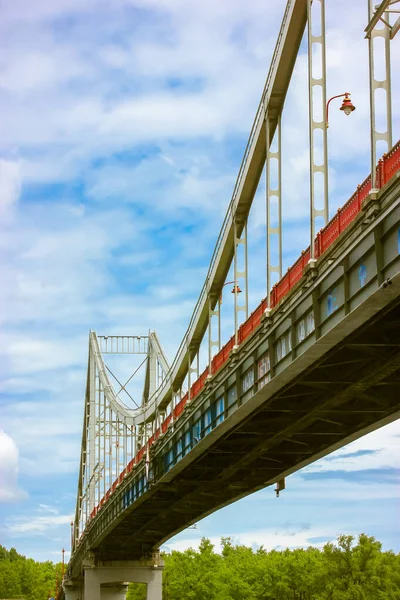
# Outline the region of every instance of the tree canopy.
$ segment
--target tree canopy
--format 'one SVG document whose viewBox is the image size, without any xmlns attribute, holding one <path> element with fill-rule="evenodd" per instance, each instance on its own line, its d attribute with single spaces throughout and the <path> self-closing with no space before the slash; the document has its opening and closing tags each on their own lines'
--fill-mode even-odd
<svg viewBox="0 0 400 600">
<path fill-rule="evenodd" d="M 9 551 L 0 544 L 0 598 L 32 600 L 45 600 L 54 595 L 57 581 L 61 582 L 61 574 L 62 570 L 61 563 L 55 564 L 49 561 L 43 562 L 38 562 L 19 554 L 13 547 Z"/>
<path fill-rule="evenodd" d="M 390 551 L 382 551 L 382 544 L 374 538 L 361 533 L 356 541 L 351 535 L 341 535 L 334 544 L 329 542 L 321 549 L 311 547 L 304 549 L 266 551 L 263 547 L 256 549 L 234 544 L 232 538 L 221 538 L 222 553 L 216 553 L 210 540 L 203 538 L 197 551 L 189 549 L 183 552 L 174 551 L 163 554 L 165 566 L 163 573 L 163 600 L 400 600 L 400 555 Z M 0 545 L 0 599 L 46 600 L 55 593 L 56 581 L 61 582 L 61 563 L 55 564 L 49 561 L 40 563 L 21 555 L 13 548 L 9 550 Z M 145 585 L 130 584 L 126 600 L 146 600 Z"/>
<path fill-rule="evenodd" d="M 362 533 L 357 540 L 348 535 L 340 535 L 335 544 L 328 543 L 321 550 L 314 547 L 281 551 L 273 550 L 268 552 L 264 548 L 254 549 L 241 545 L 234 545 L 232 538 L 221 538 L 222 552 L 218 555 L 209 540 L 203 538 L 197 552 L 191 549 L 181 552 L 175 551 L 163 555 L 165 566 L 163 576 L 163 600 L 400 600 L 400 555 L 389 551 L 383 553 L 381 543 Z M 146 600 L 145 586 L 131 584 L 127 596 L 127 600 Z"/>
</svg>

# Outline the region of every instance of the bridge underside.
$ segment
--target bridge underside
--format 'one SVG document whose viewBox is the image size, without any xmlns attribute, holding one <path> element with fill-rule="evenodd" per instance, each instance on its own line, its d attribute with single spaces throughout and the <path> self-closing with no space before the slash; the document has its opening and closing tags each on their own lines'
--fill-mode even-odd
<svg viewBox="0 0 400 600">
<path fill-rule="evenodd" d="M 184 528 L 215 510 L 274 482 L 366 432 L 394 419 L 400 408 L 400 302 L 398 298 L 355 333 L 349 336 L 265 402 L 246 419 L 217 440 L 197 458 L 192 461 L 169 481 L 162 480 L 143 496 L 143 503 L 135 503 L 134 510 L 124 513 L 123 519 L 102 541 L 97 550 L 99 560 L 138 559 Z"/>
</svg>

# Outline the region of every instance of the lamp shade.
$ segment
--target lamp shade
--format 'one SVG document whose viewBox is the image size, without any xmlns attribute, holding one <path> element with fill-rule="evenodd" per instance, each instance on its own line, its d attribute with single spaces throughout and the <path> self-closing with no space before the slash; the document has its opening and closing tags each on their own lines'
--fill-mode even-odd
<svg viewBox="0 0 400 600">
<path fill-rule="evenodd" d="M 350 115 L 355 109 L 355 107 L 352 103 L 350 98 L 348 94 L 346 94 L 344 99 L 340 108 L 341 112 L 342 110 L 346 116 Z"/>
</svg>

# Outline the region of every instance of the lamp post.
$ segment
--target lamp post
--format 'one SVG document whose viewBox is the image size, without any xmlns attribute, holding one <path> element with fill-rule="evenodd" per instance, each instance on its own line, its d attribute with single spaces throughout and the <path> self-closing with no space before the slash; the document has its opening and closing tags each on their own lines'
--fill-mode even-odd
<svg viewBox="0 0 400 600">
<path fill-rule="evenodd" d="M 345 92 L 331 97 L 326 104 L 325 125 L 325 129 L 327 130 L 329 126 L 329 106 L 332 100 L 343 97 L 344 98 L 340 109 L 348 117 L 355 109 L 355 107 L 351 101 L 349 92 Z M 325 169 L 324 172 L 324 195 L 328 212 L 329 209 L 329 200 L 328 177 L 329 168 L 328 159 L 328 149 L 327 136 L 325 131 L 324 142 Z M 314 236 L 312 236 L 311 245 L 310 249 L 313 257 L 314 247 Z M 329 217 L 329 213 L 327 212 L 325 220 L 325 225 L 327 224 Z"/>
<path fill-rule="evenodd" d="M 220 308 L 222 304 L 222 300 L 223 290 L 226 285 L 231 285 L 232 283 L 233 287 L 231 293 L 234 294 L 238 295 L 238 294 L 242 293 L 242 291 L 239 286 L 237 280 L 233 280 L 235 281 L 229 281 L 224 283 L 221 290 L 219 299 L 218 316 L 218 332 L 219 348 L 220 351 L 221 347 L 221 317 Z"/>
<path fill-rule="evenodd" d="M 355 106 L 351 102 L 349 91 L 341 94 L 331 97 L 328 101 L 326 105 L 326 117 L 325 124 L 327 129 L 329 126 L 329 105 L 332 100 L 337 98 L 344 97 L 340 110 L 347 116 L 348 116 L 355 110 Z"/>
<path fill-rule="evenodd" d="M 350 98 L 350 93 L 346 92 L 332 96 L 325 104 L 325 123 L 317 121 L 313 116 L 313 107 L 312 86 L 317 85 L 311 76 L 309 83 L 310 91 L 310 152 L 310 230 L 310 262 L 315 263 L 315 226 L 317 217 L 323 217 L 325 226 L 329 219 L 329 216 L 328 161 L 328 153 L 327 130 L 329 126 L 329 109 L 331 101 L 337 98 L 343 98 L 342 104 L 340 109 L 347 117 L 356 109 Z M 323 173 L 323 191 L 324 207 L 322 208 L 315 206 L 315 181 L 314 177 L 317 172 Z M 314 129 L 322 129 L 323 159 L 322 164 L 317 164 L 314 157 L 315 149 Z M 311 44 L 309 50 L 309 73 L 312 73 L 311 56 Z M 323 60 L 323 73 L 325 74 L 325 64 Z M 325 81 L 325 75 L 321 78 Z"/>
<path fill-rule="evenodd" d="M 211 375 L 212 351 L 213 347 L 217 347 L 219 352 L 221 348 L 221 311 L 222 297 L 224 286 L 232 284 L 233 286 L 232 293 L 235 294 L 235 313 L 237 310 L 236 305 L 236 301 L 237 295 L 242 292 L 238 284 L 237 279 L 233 281 L 226 282 L 222 285 L 219 297 L 217 302 L 216 307 L 211 307 L 211 301 L 209 298 L 209 319 L 208 350 L 209 358 L 210 378 Z M 211 320 L 214 315 L 217 319 L 218 335 L 217 340 L 213 341 L 212 338 L 212 329 Z M 237 318 L 235 315 L 235 324 Z"/>
<path fill-rule="evenodd" d="M 220 295 L 219 302 L 220 306 L 222 303 L 222 298 L 223 288 L 227 285 L 233 284 L 234 287 L 233 288 L 231 293 L 233 293 L 234 294 L 236 290 L 236 294 L 240 294 L 242 291 L 239 286 L 237 282 L 238 281 L 230 281 L 223 284 Z"/>
</svg>

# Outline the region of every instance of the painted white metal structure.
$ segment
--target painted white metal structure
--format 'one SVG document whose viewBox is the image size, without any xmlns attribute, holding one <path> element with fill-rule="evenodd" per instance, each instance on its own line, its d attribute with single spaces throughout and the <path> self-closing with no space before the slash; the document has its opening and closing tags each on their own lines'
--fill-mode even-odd
<svg viewBox="0 0 400 600">
<path fill-rule="evenodd" d="M 326 100 L 326 73 L 325 0 L 288 0 L 270 68 L 229 206 L 210 263 L 206 278 L 185 334 L 172 364 L 168 363 L 155 331 L 145 336 L 99 336 L 90 332 L 88 370 L 77 503 L 73 535 L 74 548 L 85 533 L 86 525 L 120 473 L 135 457 L 140 449 L 148 448 L 147 442 L 159 429 L 166 416 L 171 415 L 173 434 L 176 408 L 187 391 L 189 407 L 193 385 L 200 377 L 200 349 L 204 339 L 208 360 L 208 383 L 213 379 L 212 365 L 213 357 L 221 348 L 221 295 L 229 273 L 232 273 L 234 299 L 232 349 L 233 354 L 239 350 L 239 327 L 249 314 L 248 269 L 248 243 L 247 220 L 262 172 L 266 167 L 266 322 L 271 323 L 272 303 L 272 279 L 274 274 L 282 279 L 282 209 L 283 195 L 281 169 L 282 165 L 282 112 L 293 69 L 305 30 L 308 42 L 309 131 L 310 149 L 310 244 L 307 287 L 312 285 L 317 258 L 315 242 L 318 218 L 326 225 L 329 215 L 327 135 L 325 118 Z M 377 142 L 384 141 L 389 151 L 392 144 L 392 129 L 390 63 L 390 43 L 400 27 L 399 19 L 391 25 L 393 7 L 399 0 L 384 0 L 374 11 L 372 0 L 368 0 L 370 21 L 365 31 L 369 41 L 371 113 L 371 172 L 372 196 L 378 184 L 376 177 Z M 104 357 L 108 354 L 143 355 L 146 366 L 145 383 L 141 400 L 135 408 L 127 406 L 121 398 L 128 393 L 127 383 L 121 383 L 107 366 Z M 385 39 L 385 80 L 377 80 L 374 68 L 374 41 L 378 36 Z M 386 131 L 378 133 L 375 118 L 376 92 L 379 88 L 385 90 Z M 145 485 L 151 484 L 150 457 L 146 455 Z M 294 324 L 285 342 L 293 354 Z M 272 165 L 276 161 L 276 184 L 272 182 Z M 272 248 L 275 244 L 277 261 L 272 265 Z M 109 374 L 119 386 L 116 391 Z M 316 185 L 317 178 L 322 176 L 321 185 Z M 322 114 L 322 120 L 317 119 L 316 113 Z M 277 489 L 284 489 L 281 480 Z M 317 45 L 321 52 L 314 52 Z M 314 313 L 311 320 L 314 328 Z"/>
<path fill-rule="evenodd" d="M 399 14 L 400 0 L 384 0 L 374 8 L 374 0 L 369 0 L 368 6 L 369 12 L 369 23 L 365 30 L 369 43 L 369 66 L 370 82 L 371 156 L 372 189 L 376 189 L 376 174 L 375 167 L 378 155 L 377 148 L 378 142 L 383 141 L 386 146 L 383 151 L 388 152 L 392 146 L 392 110 L 391 87 L 390 48 L 390 43 L 400 28 L 400 16 L 396 19 L 395 23 L 391 24 L 391 14 Z M 384 131 L 379 132 L 376 124 L 377 114 L 376 110 L 377 92 L 382 88 L 385 96 L 383 105 L 385 109 L 385 123 L 386 127 Z M 378 79 L 376 72 L 376 54 L 379 49 L 376 42 L 379 37 L 384 39 L 384 79 Z"/>
<path fill-rule="evenodd" d="M 322 217 L 323 221 L 320 228 L 328 222 L 329 213 L 328 194 L 328 168 L 326 123 L 324 118 L 327 101 L 326 92 L 326 56 L 325 23 L 325 0 L 307 0 L 308 44 L 308 71 L 309 93 L 309 129 L 310 159 L 310 260 L 315 261 L 315 250 L 314 241 L 317 230 L 316 218 Z M 315 190 L 318 185 L 317 176 L 320 172 L 323 179 L 322 186 L 323 192 L 322 203 Z M 319 22 L 315 28 L 314 24 L 315 18 L 313 14 L 315 10 L 315 5 L 319 5 Z M 317 158 L 318 147 L 323 148 L 323 154 L 318 164 Z M 316 51 L 315 45 L 320 45 L 320 52 Z M 320 130 L 322 140 L 317 137 Z M 316 113 L 321 115 L 317 122 Z M 317 93 L 320 87 L 321 94 Z M 316 29 L 320 34 L 314 33 Z"/>
<path fill-rule="evenodd" d="M 143 408 L 162 384 L 170 367 L 166 357 L 155 332 L 151 332 L 146 336 L 97 336 L 95 332 L 91 332 L 89 338 L 89 352 L 80 468 L 76 511 L 73 536 L 75 542 L 84 529 L 90 514 L 104 496 L 116 477 L 127 463 L 134 457 L 149 435 L 149 426 L 136 422 L 137 409 L 129 408 L 121 398 L 121 391 L 127 393 L 127 385 L 139 369 L 135 370 L 125 384 L 121 384 L 104 361 L 105 355 L 143 355 L 146 368 L 143 396 L 141 402 Z M 117 381 L 119 387 L 116 391 L 109 374 Z M 157 425 L 155 419 L 150 427 Z"/>
<path fill-rule="evenodd" d="M 267 157 L 266 166 L 266 205 L 267 241 L 266 248 L 267 252 L 266 257 L 267 285 L 267 305 L 269 310 L 271 307 L 271 295 L 272 279 L 274 272 L 279 280 L 282 276 L 282 172 L 281 149 L 282 145 L 281 138 L 281 113 L 279 114 L 276 134 L 277 140 L 277 150 L 271 150 L 270 127 L 268 112 L 265 116 L 266 140 L 266 153 Z M 277 176 L 276 187 L 271 188 L 271 175 L 274 159 L 277 163 Z M 271 264 L 271 251 L 274 246 L 275 238 L 277 242 L 278 256 L 277 264 Z M 276 204 L 276 218 L 273 223 L 272 210 L 272 205 L 274 197 Z"/>
<path fill-rule="evenodd" d="M 328 181 L 326 124 L 324 118 L 316 121 L 315 110 L 325 116 L 326 87 L 325 0 L 288 0 L 267 79 L 251 132 L 232 197 L 210 264 L 208 273 L 185 335 L 171 367 L 154 332 L 145 337 L 129 336 L 114 336 L 98 338 L 93 331 L 90 337 L 88 375 L 75 536 L 83 529 L 88 515 L 107 489 L 119 467 L 129 461 L 166 414 L 174 409 L 182 396 L 185 382 L 190 394 L 191 385 L 199 376 L 199 349 L 204 336 L 208 331 L 208 361 L 210 366 L 214 354 L 221 348 L 221 322 L 220 299 L 229 269 L 233 264 L 234 287 L 234 333 L 236 346 L 239 325 L 248 315 L 247 248 L 247 218 L 263 168 L 266 163 L 266 234 L 267 312 L 270 308 L 272 274 L 282 277 L 282 243 L 281 118 L 286 94 L 304 30 L 307 23 L 309 100 L 310 178 L 310 260 L 314 262 L 316 219 L 322 217 L 324 225 L 328 219 Z M 391 26 L 390 14 L 398 0 L 384 0 L 374 11 L 372 0 L 368 0 L 370 21 L 365 31 L 369 40 L 371 95 L 371 162 L 376 165 L 376 143 L 384 139 L 389 150 L 392 141 L 390 66 L 390 41 L 399 30 L 399 19 Z M 116 394 L 102 356 L 107 353 L 144 354 L 146 362 L 146 381 L 141 404 L 135 409 L 124 405 L 119 394 L 127 388 L 122 384 Z M 378 37 L 385 38 L 385 80 L 379 82 L 374 75 L 374 40 Z M 378 133 L 375 123 L 375 91 L 381 88 L 385 90 L 387 131 Z M 271 164 L 277 160 L 277 184 L 271 189 Z M 316 177 L 320 173 L 323 179 L 322 196 L 316 193 Z M 276 239 L 278 263 L 271 265 L 271 249 Z M 271 215 L 273 201 L 277 207 L 275 223 Z M 322 148 L 323 161 L 316 160 L 316 152 Z M 372 169 L 373 190 L 375 186 L 376 171 Z M 276 149 L 272 149 L 274 134 L 277 139 Z M 237 289 L 243 288 L 242 304 Z M 321 52 L 314 52 L 318 44 Z"/>
</svg>

